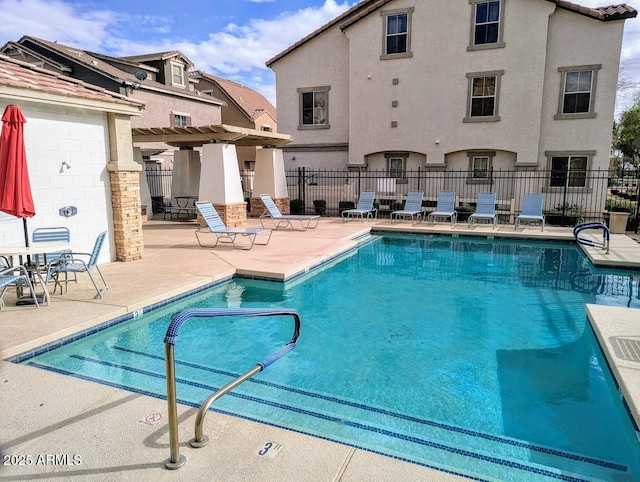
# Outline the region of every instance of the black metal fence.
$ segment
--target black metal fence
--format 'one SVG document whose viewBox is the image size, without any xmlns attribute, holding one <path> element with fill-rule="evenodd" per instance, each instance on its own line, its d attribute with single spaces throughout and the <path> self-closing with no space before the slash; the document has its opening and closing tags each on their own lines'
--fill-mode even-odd
<svg viewBox="0 0 640 482">
<path fill-rule="evenodd" d="M 544 211 L 547 224 L 569 226 L 588 221 L 607 221 L 609 211 L 625 211 L 630 213 L 627 230 L 637 231 L 640 187 L 636 173 L 622 175 L 616 171 L 594 170 L 563 173 L 546 170 L 500 170 L 479 172 L 469 171 L 435 171 L 424 169 L 405 171 L 401 177 L 390 177 L 388 171 L 356 170 L 358 171 L 299 168 L 285 171 L 291 212 L 301 214 L 319 214 L 325 216 L 338 216 L 343 209 L 348 209 L 356 205 L 361 191 L 372 190 L 376 192 L 376 206 L 381 217 L 388 216 L 392 211 L 401 209 L 406 195 L 410 190 L 420 190 L 424 192 L 423 208 L 426 213 L 435 207 L 438 193 L 442 191 L 455 191 L 457 196 L 456 207 L 459 221 L 464 221 L 475 209 L 477 193 L 495 192 L 500 223 L 512 223 L 520 211 L 524 193 L 543 193 L 545 198 Z M 153 198 L 170 198 L 170 171 L 148 171 L 147 176 Z M 253 193 L 253 170 L 241 170 L 240 174 L 245 198 L 257 197 L 260 193 Z"/>
</svg>

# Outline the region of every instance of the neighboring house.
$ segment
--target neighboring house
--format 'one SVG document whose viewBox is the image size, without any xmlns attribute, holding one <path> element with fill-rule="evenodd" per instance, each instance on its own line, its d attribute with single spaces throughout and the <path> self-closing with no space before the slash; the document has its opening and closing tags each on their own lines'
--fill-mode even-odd
<svg viewBox="0 0 640 482">
<path fill-rule="evenodd" d="M 194 65 L 182 52 L 175 51 L 117 58 L 86 51 L 30 36 L 24 36 L 17 42 L 9 42 L 0 49 L 1 53 L 55 72 L 61 73 L 144 103 L 146 107 L 143 115 L 132 120 L 132 128 L 164 127 L 181 127 L 221 124 L 221 110 L 224 102 L 210 95 L 203 95 L 194 89 L 194 81 L 190 79 L 188 72 Z M 191 146 L 172 146 L 162 143 L 140 145 L 144 159 L 160 162 L 173 159 L 176 147 L 191 148 Z"/>
<path fill-rule="evenodd" d="M 200 71 L 195 71 L 189 73 L 191 81 L 196 81 L 196 89 L 207 95 L 223 100 L 226 104 L 222 106 L 222 123 L 242 127 L 269 132 L 277 132 L 276 108 L 262 95 L 258 92 L 238 83 L 210 74 Z M 255 163 L 256 147 L 239 147 L 237 150 L 240 169 L 253 169 Z"/>
<path fill-rule="evenodd" d="M 401 0 L 364 0 L 266 62 L 275 71 L 279 129 L 292 135 L 295 142 L 283 147 L 285 168 L 304 166 L 316 168 L 386 170 L 389 177 L 401 178 L 406 170 L 462 170 L 471 172 L 469 182 L 488 182 L 486 174 L 499 169 L 551 169 L 554 173 L 541 188 L 552 187 L 555 173 L 575 180 L 571 187 L 589 189 L 580 184 L 580 171 L 608 166 L 624 20 L 636 17 L 637 11 L 625 4 L 591 9 L 561 0 L 470 0 L 465 2 Z"/>
<path fill-rule="evenodd" d="M 127 261 L 143 257 L 141 209 L 139 191 L 139 172 L 141 167 L 133 158 L 131 123 L 143 113 L 145 103 L 57 73 L 55 69 L 48 70 L 0 54 L 0 115 L 8 104 L 15 104 L 20 108 L 27 121 L 24 130 L 26 156 L 36 214 L 27 220 L 29 236 L 36 227 L 64 226 L 69 228 L 73 245 L 76 252 L 91 252 L 98 234 L 103 231 L 108 231 L 108 241 L 103 246 L 99 263 L 116 260 Z M 23 226 L 21 220 L 0 212 L 0 244 L 25 244 Z M 61 209 L 68 206 L 77 207 L 77 214 L 67 217 Z"/>
</svg>

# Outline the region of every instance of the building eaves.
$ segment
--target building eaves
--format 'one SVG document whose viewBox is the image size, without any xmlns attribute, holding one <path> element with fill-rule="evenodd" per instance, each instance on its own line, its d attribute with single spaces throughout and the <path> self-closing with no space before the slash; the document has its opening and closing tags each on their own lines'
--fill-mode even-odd
<svg viewBox="0 0 640 482">
<path fill-rule="evenodd" d="M 128 98 L 122 95 L 46 69 L 0 54 L 0 96 L 9 88 L 13 88 L 38 93 L 36 97 L 43 98 L 42 94 L 49 94 L 67 99 L 72 98 L 98 102 L 102 104 L 118 104 L 136 108 L 141 112 L 145 106 L 144 102 Z"/>
<path fill-rule="evenodd" d="M 18 43 L 26 41 L 40 45 L 53 51 L 73 62 L 76 62 L 91 70 L 125 86 L 138 86 L 140 83 L 133 73 L 130 73 L 117 67 L 109 62 L 109 56 L 103 55 L 98 58 L 85 51 L 35 37 L 27 36 L 23 36 Z M 197 92 L 172 87 L 153 80 L 147 80 L 142 84 L 141 88 L 150 90 L 161 93 L 169 94 L 202 102 L 219 105 L 220 101 L 210 97 L 204 96 Z M 129 57 L 125 57 L 130 61 L 133 60 Z"/>
<path fill-rule="evenodd" d="M 279 60 L 327 30 L 336 25 L 343 31 L 347 28 L 393 0 L 364 0 L 342 14 L 322 26 L 265 62 L 266 66 L 269 67 Z M 626 4 L 622 4 L 599 7 L 586 7 L 563 0 L 546 0 L 556 4 L 558 8 L 564 9 L 602 21 L 609 21 L 633 18 L 637 17 L 637 11 L 632 7 Z"/>
<path fill-rule="evenodd" d="M 248 87 L 233 81 L 226 79 L 201 71 L 190 72 L 190 77 L 197 78 L 201 77 L 215 84 L 244 114 L 249 120 L 253 121 L 265 112 L 271 116 L 275 121 L 277 117 L 275 107 L 260 93 Z"/>
<path fill-rule="evenodd" d="M 626 4 L 621 4 L 598 7 L 587 7 L 564 0 L 547 0 L 557 5 L 557 7 L 563 9 L 605 22 L 610 21 L 629 19 L 637 17 L 637 11 L 632 7 Z"/>
<path fill-rule="evenodd" d="M 165 60 L 177 57 L 182 57 L 187 63 L 189 68 L 193 68 L 194 64 L 183 52 L 177 51 L 171 51 L 155 53 L 144 54 L 131 56 L 127 56 L 119 57 L 122 59 L 135 62 L 139 62 L 143 63 L 153 61 L 165 61 Z"/>
<path fill-rule="evenodd" d="M 13 51 L 18 52 L 24 56 L 27 55 L 40 60 L 43 64 L 47 64 L 58 70 L 62 72 L 69 72 L 72 70 L 68 66 L 55 61 L 32 50 L 25 46 L 13 41 L 8 41 L 4 46 L 0 48 L 0 53 L 5 53 Z M 13 57 L 13 54 L 8 56 Z"/>
<path fill-rule="evenodd" d="M 364 0 L 346 11 L 342 14 L 322 26 L 270 59 L 265 62 L 266 66 L 269 67 L 274 63 L 322 33 L 334 26 L 354 16 L 357 16 L 366 9 L 371 14 L 371 7 L 375 4 L 383 4 L 373 7 L 374 10 L 385 4 L 393 0 Z"/>
</svg>

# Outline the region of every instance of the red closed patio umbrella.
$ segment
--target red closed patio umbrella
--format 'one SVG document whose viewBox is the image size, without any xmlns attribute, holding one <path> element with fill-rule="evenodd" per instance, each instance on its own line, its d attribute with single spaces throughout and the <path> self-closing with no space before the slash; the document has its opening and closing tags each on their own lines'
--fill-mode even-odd
<svg viewBox="0 0 640 482">
<path fill-rule="evenodd" d="M 24 125 L 26 121 L 20 109 L 14 105 L 7 105 L 2 117 L 2 131 L 0 135 L 0 211 L 23 219 L 23 224 L 25 243 L 29 247 L 29 241 L 26 218 L 35 216 L 35 210 L 31 190 L 26 158 L 26 154 L 24 142 Z"/>
</svg>

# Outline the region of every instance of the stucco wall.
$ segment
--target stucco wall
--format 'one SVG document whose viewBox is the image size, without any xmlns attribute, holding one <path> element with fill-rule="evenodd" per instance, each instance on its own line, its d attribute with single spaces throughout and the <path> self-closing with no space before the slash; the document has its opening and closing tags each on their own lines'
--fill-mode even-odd
<svg viewBox="0 0 640 482">
<path fill-rule="evenodd" d="M 623 29 L 624 21 L 618 21 L 605 23 L 558 9 L 550 19 L 548 58 L 545 73 L 545 92 L 542 116 L 542 137 L 538 161 L 544 166 L 548 165 L 544 152 L 549 151 L 596 150 L 591 168 L 607 168 L 609 164 L 611 139 Z M 558 112 L 558 108 L 562 77 L 557 68 L 601 64 L 602 68 L 598 70 L 594 110 L 597 117 L 588 119 L 562 120 L 554 120 L 554 115 Z M 567 29 L 571 29 L 571 37 L 566 35 Z"/>
<path fill-rule="evenodd" d="M 95 111 L 12 101 L 21 109 L 27 121 L 24 132 L 27 160 L 36 215 L 27 220 L 29 235 L 38 227 L 64 226 L 69 228 L 75 252 L 91 252 L 98 234 L 107 230 L 109 242 L 103 246 L 99 262 L 107 262 L 115 259 L 110 183 L 106 165 L 109 160 L 109 144 L 106 114 Z M 0 213 L 0 244 L 24 243 L 22 220 Z M 60 216 L 58 210 L 65 206 L 76 206 L 78 215 L 67 218 Z M 3 112 L 7 101 L 0 101 L 0 108 Z M 70 168 L 61 165 L 65 161 Z"/>
</svg>

